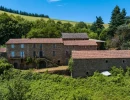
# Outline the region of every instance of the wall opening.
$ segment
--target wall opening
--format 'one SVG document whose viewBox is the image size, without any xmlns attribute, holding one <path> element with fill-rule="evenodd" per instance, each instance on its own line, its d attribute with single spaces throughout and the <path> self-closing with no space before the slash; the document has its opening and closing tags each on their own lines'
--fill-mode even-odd
<svg viewBox="0 0 130 100">
<path fill-rule="evenodd" d="M 89 75 L 88 71 L 87 73 L 86 71 L 86 75 Z"/>
<path fill-rule="evenodd" d="M 39 53 L 39 57 L 42 58 L 43 56 L 43 52 L 41 50 Z"/>
<path fill-rule="evenodd" d="M 125 63 L 125 60 L 123 60 L 123 63 Z"/>
<path fill-rule="evenodd" d="M 14 63 L 14 68 L 18 69 L 16 68 L 18 68 L 18 63 Z"/>
<path fill-rule="evenodd" d="M 108 60 L 106 60 L 106 63 L 108 63 Z"/>
<path fill-rule="evenodd" d="M 58 60 L 57 63 L 57 65 L 60 65 L 60 60 Z"/>
<path fill-rule="evenodd" d="M 46 62 L 44 61 L 40 61 L 39 64 L 39 69 L 44 68 L 46 68 Z"/>
</svg>

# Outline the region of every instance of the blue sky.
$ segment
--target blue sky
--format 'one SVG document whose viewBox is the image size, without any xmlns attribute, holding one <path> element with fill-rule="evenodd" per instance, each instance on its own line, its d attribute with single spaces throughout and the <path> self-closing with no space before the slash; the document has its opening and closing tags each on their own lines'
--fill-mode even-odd
<svg viewBox="0 0 130 100">
<path fill-rule="evenodd" d="M 90 22 L 90 23 L 95 21 L 96 17 L 97 16 L 101 16 L 103 19 L 105 23 L 109 23 L 111 15 L 112 10 L 113 10 L 116 5 L 120 6 L 121 9 L 124 8 L 126 9 L 128 17 L 130 14 L 130 0 L 0 0 L 0 5 L 2 5 L 8 8 L 12 8 L 12 9 L 24 11 L 33 13 L 44 14 L 51 16 L 49 17 L 51 18 L 64 20 L 79 21 Z"/>
</svg>

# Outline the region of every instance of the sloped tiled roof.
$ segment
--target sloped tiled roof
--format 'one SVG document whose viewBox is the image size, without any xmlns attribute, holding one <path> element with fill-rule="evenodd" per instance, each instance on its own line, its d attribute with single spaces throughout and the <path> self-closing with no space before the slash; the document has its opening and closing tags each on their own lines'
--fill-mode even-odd
<svg viewBox="0 0 130 100">
<path fill-rule="evenodd" d="M 87 34 L 88 33 L 62 33 L 62 38 L 65 39 L 88 39 L 89 38 Z"/>
<path fill-rule="evenodd" d="M 6 48 L 0 48 L 0 52 L 6 52 Z"/>
<path fill-rule="evenodd" d="M 75 59 L 90 59 L 105 58 L 130 58 L 130 50 L 90 50 L 86 51 L 72 51 L 72 58 Z"/>
<path fill-rule="evenodd" d="M 94 41 L 88 40 L 66 40 L 68 41 L 64 41 L 64 45 L 72 45 L 85 46 L 90 45 L 88 46 L 92 45 L 90 46 L 96 45 L 98 44 Z"/>
<path fill-rule="evenodd" d="M 19 44 L 24 43 L 24 44 L 28 43 L 26 44 L 37 43 L 63 43 L 62 38 L 32 38 L 30 39 L 11 39 L 5 43 L 8 44 Z"/>
</svg>

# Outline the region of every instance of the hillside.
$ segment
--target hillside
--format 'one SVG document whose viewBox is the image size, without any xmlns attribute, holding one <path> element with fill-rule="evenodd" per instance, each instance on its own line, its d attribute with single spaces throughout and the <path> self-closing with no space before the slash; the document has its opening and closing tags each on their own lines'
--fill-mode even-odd
<svg viewBox="0 0 130 100">
<path fill-rule="evenodd" d="M 0 15 L 2 13 L 7 13 L 8 15 L 19 16 L 20 16 L 25 19 L 30 21 L 34 21 L 40 19 L 42 19 L 40 18 L 42 17 L 35 17 L 22 15 L 11 13 L 3 11 L 0 11 Z M 63 23 L 70 23 L 74 25 L 78 22 L 65 20 L 53 19 L 55 22 L 60 21 Z M 45 20 L 46 21 L 50 19 L 48 18 L 43 18 L 41 18 Z M 108 24 L 104 24 L 104 25 L 107 29 L 108 25 Z M 90 25 L 92 24 L 90 23 L 85 23 Z"/>
</svg>

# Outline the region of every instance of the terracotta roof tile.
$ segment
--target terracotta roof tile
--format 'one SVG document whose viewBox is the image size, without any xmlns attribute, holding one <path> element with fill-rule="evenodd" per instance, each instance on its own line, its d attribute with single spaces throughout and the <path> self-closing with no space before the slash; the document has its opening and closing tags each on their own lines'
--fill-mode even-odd
<svg viewBox="0 0 130 100">
<path fill-rule="evenodd" d="M 86 51 L 72 51 L 72 58 L 75 59 L 90 59 L 105 58 L 130 58 L 130 50 L 90 50 Z"/>
<path fill-rule="evenodd" d="M 62 42 L 64 42 L 64 45 L 72 45 L 85 46 L 89 45 L 90 47 L 90 45 L 93 46 L 93 45 L 96 46 L 98 44 L 94 41 L 88 40 L 67 40 Z"/>
<path fill-rule="evenodd" d="M 6 52 L 6 48 L 0 48 L 0 52 Z"/>
<path fill-rule="evenodd" d="M 11 39 L 5 43 L 8 44 L 19 44 L 24 43 L 24 44 L 28 43 L 26 44 L 33 43 L 63 43 L 62 38 L 32 38 L 30 39 Z"/>
</svg>

